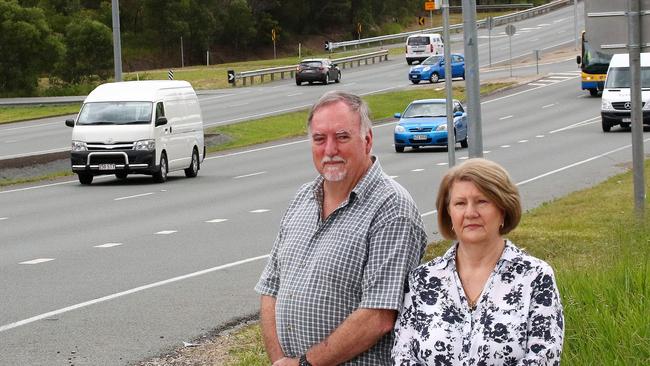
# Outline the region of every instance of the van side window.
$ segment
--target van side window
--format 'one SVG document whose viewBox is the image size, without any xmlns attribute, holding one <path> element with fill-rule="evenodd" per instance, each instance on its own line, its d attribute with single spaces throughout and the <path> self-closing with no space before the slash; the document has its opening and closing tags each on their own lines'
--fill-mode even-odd
<svg viewBox="0 0 650 366">
<path fill-rule="evenodd" d="M 159 117 L 163 117 L 165 116 L 164 105 L 163 107 L 163 102 L 158 102 L 156 105 L 156 121 Z"/>
</svg>

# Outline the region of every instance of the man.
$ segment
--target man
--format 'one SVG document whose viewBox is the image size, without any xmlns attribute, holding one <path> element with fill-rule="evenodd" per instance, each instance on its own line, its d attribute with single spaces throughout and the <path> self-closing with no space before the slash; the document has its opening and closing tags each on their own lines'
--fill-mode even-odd
<svg viewBox="0 0 650 366">
<path fill-rule="evenodd" d="M 378 161 L 371 153 L 373 137 L 367 104 L 358 96 L 335 91 L 327 93 L 313 106 L 308 119 L 308 130 L 311 141 L 313 162 L 320 176 L 300 189 L 285 214 L 268 263 L 256 287 L 261 296 L 261 326 L 267 352 L 274 366 L 292 365 L 317 366 L 345 364 L 364 365 L 389 365 L 393 336 L 392 330 L 401 305 L 406 276 L 411 269 L 418 265 L 426 243 L 426 237 L 420 215 L 408 192 L 383 172 Z"/>
</svg>

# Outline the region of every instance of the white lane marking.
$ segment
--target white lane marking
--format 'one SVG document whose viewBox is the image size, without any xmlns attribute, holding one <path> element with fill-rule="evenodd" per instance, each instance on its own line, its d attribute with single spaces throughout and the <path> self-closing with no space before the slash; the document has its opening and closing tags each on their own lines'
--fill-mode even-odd
<svg viewBox="0 0 650 366">
<path fill-rule="evenodd" d="M 519 140 L 518 143 L 525 143 L 529 141 L 530 140 L 524 139 L 523 140 Z"/>
<path fill-rule="evenodd" d="M 529 83 L 526 85 L 535 86 L 547 86 L 547 84 L 533 83 Z"/>
<path fill-rule="evenodd" d="M 492 152 L 488 150 L 484 150 L 483 152 L 484 154 L 488 154 Z"/>
<path fill-rule="evenodd" d="M 287 94 L 287 97 L 291 97 L 301 95 L 304 93 L 300 92 L 302 93 L 297 93 Z"/>
<path fill-rule="evenodd" d="M 225 94 L 216 96 L 206 97 L 201 97 L 199 101 L 201 102 L 215 99 L 219 99 L 222 98 L 237 95 L 233 93 L 231 94 Z"/>
<path fill-rule="evenodd" d="M 438 163 L 435 165 L 440 166 L 444 166 L 448 165 L 448 162 L 440 162 L 442 163 Z"/>
<path fill-rule="evenodd" d="M 425 170 L 421 168 L 417 168 L 417 169 L 410 170 L 413 172 L 420 172 Z"/>
<path fill-rule="evenodd" d="M 586 163 L 626 149 L 631 147 L 633 145 L 630 144 L 623 146 L 591 157 L 560 168 L 554 170 L 523 181 L 518 183 L 517 185 L 523 185 L 528 183 L 542 178 L 551 175 Z M 650 141 L 650 138 L 644 140 L 644 142 Z"/>
<path fill-rule="evenodd" d="M 255 261 L 268 258 L 269 254 L 254 257 L 203 270 L 180 276 L 138 287 L 132 289 L 98 298 L 42 314 L 26 319 L 0 326 L 0 332 L 2 332 L 41 320 L 67 312 L 85 307 L 114 299 L 131 294 L 190 278 L 199 276 L 213 272 L 222 270 Z"/>
<path fill-rule="evenodd" d="M 399 177 L 398 175 L 393 175 L 389 176 L 390 178 L 395 179 Z"/>
<path fill-rule="evenodd" d="M 437 213 L 437 210 L 434 210 L 426 212 L 422 214 L 421 213 L 421 217 L 424 217 Z"/>
<path fill-rule="evenodd" d="M 462 156 L 464 157 L 459 157 L 459 160 L 466 160 L 469 158 L 466 156 Z"/>
<path fill-rule="evenodd" d="M 543 23 L 541 24 L 539 24 L 538 27 L 550 26 L 552 24 Z"/>
<path fill-rule="evenodd" d="M 228 221 L 228 219 L 224 219 L 216 218 L 218 219 L 214 219 L 206 221 L 204 222 L 208 223 L 219 223 L 223 222 Z"/>
<path fill-rule="evenodd" d="M 250 102 L 245 102 L 241 103 L 237 103 L 228 105 L 227 107 L 237 107 L 244 106 L 250 104 Z"/>
<path fill-rule="evenodd" d="M 546 136 L 544 135 L 537 135 L 534 137 L 539 138 L 543 138 Z"/>
<path fill-rule="evenodd" d="M 134 198 L 146 196 L 155 194 L 152 192 L 147 192 L 149 193 L 144 193 L 130 196 L 126 196 L 113 199 L 116 201 L 117 201 Z"/>
<path fill-rule="evenodd" d="M 548 74 L 551 75 L 563 75 L 572 77 L 576 77 L 581 75 L 581 72 L 579 71 L 575 72 L 552 72 Z"/>
<path fill-rule="evenodd" d="M 251 213 L 262 213 L 270 211 L 269 209 L 258 209 L 249 211 Z"/>
<path fill-rule="evenodd" d="M 570 75 L 572 76 L 547 76 L 547 78 L 552 79 L 556 79 L 560 80 L 571 79 L 575 77 L 575 75 Z M 558 75 L 556 74 L 550 74 L 553 75 Z"/>
<path fill-rule="evenodd" d="M 165 231 L 160 231 L 153 234 L 157 235 L 167 235 L 172 234 L 178 232 L 177 230 L 163 230 Z"/>
<path fill-rule="evenodd" d="M 251 153 L 271 149 L 292 145 L 305 142 L 310 141 L 310 139 L 305 139 L 286 143 L 259 148 L 248 150 L 231 153 L 220 155 L 205 158 L 204 160 L 209 160 L 222 158 L 234 156 Z"/>
<path fill-rule="evenodd" d="M 512 146 L 510 145 L 502 145 L 499 147 L 504 148 L 508 148 Z"/>
<path fill-rule="evenodd" d="M 53 149 L 24 153 L 10 155 L 0 156 L 0 160 L 7 159 L 17 158 L 20 157 L 24 157 L 49 153 L 68 151 L 70 150 L 70 149 L 69 145 L 65 147 L 57 148 Z"/>
<path fill-rule="evenodd" d="M 349 86 L 351 85 L 355 85 L 358 83 L 354 82 L 349 82 L 345 84 Z"/>
<path fill-rule="evenodd" d="M 9 218 L 7 217 L 0 217 L 0 221 L 6 220 Z"/>
<path fill-rule="evenodd" d="M 586 125 L 595 123 L 599 121 L 600 117 L 592 117 L 592 118 L 578 122 L 568 126 L 558 129 L 550 131 L 549 130 L 549 134 L 551 134 L 578 127 L 584 126 Z"/>
<path fill-rule="evenodd" d="M 555 105 L 555 103 L 551 104 L 549 104 L 541 107 L 543 108 L 541 109 L 545 109 L 551 107 Z"/>
<path fill-rule="evenodd" d="M 513 117 L 513 115 L 510 115 L 506 116 L 499 118 L 499 120 L 504 120 L 509 119 Z"/>
<path fill-rule="evenodd" d="M 527 27 L 521 28 L 521 31 L 528 30 L 528 31 L 533 30 L 538 30 L 542 28 L 538 26 L 536 27 Z"/>
<path fill-rule="evenodd" d="M 526 93 L 533 91 L 559 83 L 565 82 L 572 79 L 568 79 L 566 80 L 556 81 L 555 83 L 551 84 L 545 84 L 542 86 L 525 90 L 498 98 L 493 99 L 482 102 L 481 103 L 481 104 L 485 104 L 490 103 L 514 96 L 521 94 Z"/>
<path fill-rule="evenodd" d="M 124 244 L 122 243 L 105 243 L 105 244 L 93 246 L 96 248 L 109 248 L 117 246 L 120 246 Z"/>
<path fill-rule="evenodd" d="M 33 260 L 21 262 L 18 264 L 26 264 L 30 265 L 34 264 L 38 264 L 51 261 L 55 259 L 53 258 L 38 258 Z"/>
<path fill-rule="evenodd" d="M 205 123 L 203 127 L 210 127 L 225 124 L 232 122 L 240 121 L 245 120 L 250 120 L 266 116 L 273 115 L 285 112 L 289 112 L 304 109 L 311 107 L 311 103 L 303 105 L 281 109 L 264 113 L 255 114 L 223 121 L 218 122 L 214 123 Z"/>
<path fill-rule="evenodd" d="M 540 39 L 538 38 L 531 38 L 533 39 L 529 39 L 528 42 L 532 42 L 537 41 Z"/>
<path fill-rule="evenodd" d="M 241 175 L 233 177 L 233 179 L 239 179 L 254 176 L 264 174 L 266 173 L 266 171 L 262 171 L 260 172 L 253 173 L 242 175 Z"/>
</svg>

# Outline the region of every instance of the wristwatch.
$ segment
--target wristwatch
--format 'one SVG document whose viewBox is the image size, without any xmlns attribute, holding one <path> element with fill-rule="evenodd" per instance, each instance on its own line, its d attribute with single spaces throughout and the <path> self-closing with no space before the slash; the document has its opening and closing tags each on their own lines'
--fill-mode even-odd
<svg viewBox="0 0 650 366">
<path fill-rule="evenodd" d="M 313 366 L 307 359 L 306 354 L 304 354 L 299 357 L 299 366 Z"/>
</svg>

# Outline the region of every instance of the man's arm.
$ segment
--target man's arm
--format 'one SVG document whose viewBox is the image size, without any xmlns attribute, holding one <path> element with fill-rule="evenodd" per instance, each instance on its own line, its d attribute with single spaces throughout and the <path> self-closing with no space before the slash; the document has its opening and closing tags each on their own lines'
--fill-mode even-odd
<svg viewBox="0 0 650 366">
<path fill-rule="evenodd" d="M 355 311 L 322 342 L 311 347 L 307 353 L 307 359 L 313 366 L 322 366 L 337 365 L 349 360 L 364 352 L 377 343 L 382 336 L 393 329 L 397 314 L 396 310 L 378 309 L 368 309 L 362 308 Z M 297 365 L 297 359 L 282 358 L 272 366 Z"/>
<path fill-rule="evenodd" d="M 271 296 L 261 295 L 260 318 L 260 322 L 263 339 L 267 353 L 272 363 L 284 357 L 284 355 L 278 339 L 276 327 L 275 312 L 276 299 Z"/>
</svg>

